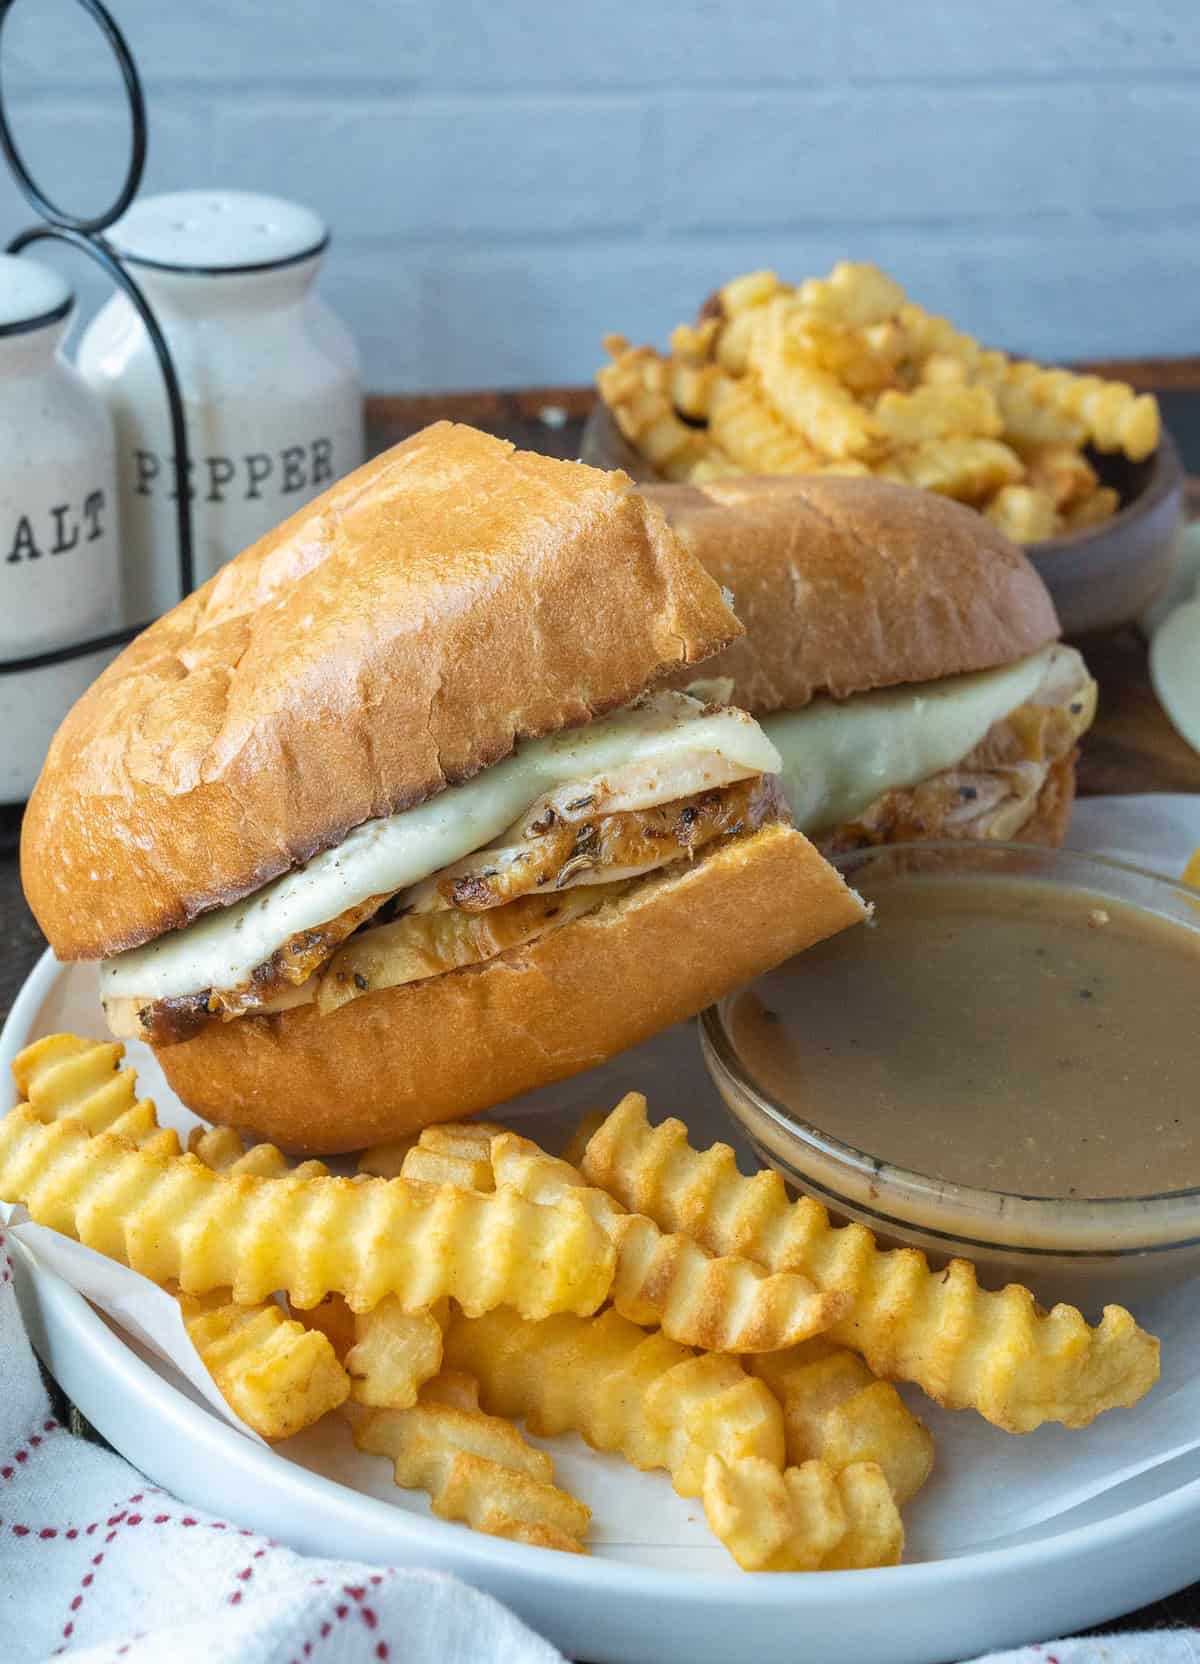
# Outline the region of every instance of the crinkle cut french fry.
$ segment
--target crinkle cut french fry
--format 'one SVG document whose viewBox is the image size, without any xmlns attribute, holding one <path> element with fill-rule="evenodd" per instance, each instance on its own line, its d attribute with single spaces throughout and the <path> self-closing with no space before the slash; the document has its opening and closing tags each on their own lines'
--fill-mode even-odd
<svg viewBox="0 0 1200 1664">
<path fill-rule="evenodd" d="M 711 403 L 710 425 L 713 436 L 724 452 L 743 468 L 761 473 L 790 474 L 814 472 L 820 468 L 821 458 L 806 439 L 792 429 L 765 399 L 757 377 L 748 375 L 738 379 L 724 377 L 715 386 Z"/>
<path fill-rule="evenodd" d="M 426 1183 L 451 1184 L 482 1192 L 489 1192 L 495 1189 L 490 1162 L 486 1157 L 458 1154 L 429 1148 L 419 1142 L 406 1154 L 400 1170 L 401 1177 Z"/>
<path fill-rule="evenodd" d="M 359 1154 L 356 1165 L 358 1172 L 378 1177 L 391 1178 L 400 1176 L 404 1160 L 418 1142 L 418 1135 L 414 1133 L 368 1148 Z"/>
<path fill-rule="evenodd" d="M 141 1146 L 153 1137 L 156 1149 L 164 1153 L 179 1150 L 178 1138 L 173 1129 L 160 1128 L 153 1101 L 137 1097 L 134 1071 L 119 1068 L 126 1048 L 119 1043 L 96 1042 L 67 1032 L 43 1037 L 18 1053 L 11 1067 L 17 1089 L 43 1122 L 73 1120 L 88 1133 L 111 1132 Z"/>
<path fill-rule="evenodd" d="M 797 1465 L 818 1458 L 836 1473 L 860 1462 L 874 1462 L 881 1468 L 898 1507 L 907 1503 L 931 1475 L 935 1448 L 929 1432 L 905 1404 L 893 1385 L 878 1379 L 858 1354 L 819 1337 L 782 1352 L 746 1359 L 747 1368 L 770 1387 L 783 1409 L 788 1464 Z"/>
<path fill-rule="evenodd" d="M 784 288 L 775 272 L 767 268 L 747 273 L 730 280 L 719 291 L 721 313 L 726 318 L 733 318 L 764 304 Z"/>
<path fill-rule="evenodd" d="M 693 1150 L 683 1123 L 673 1119 L 651 1127 L 641 1095 L 629 1094 L 586 1146 L 583 1175 L 667 1230 L 686 1231 L 714 1253 L 741 1253 L 772 1270 L 801 1269 L 821 1288 L 846 1294 L 853 1302 L 850 1312 L 831 1329 L 828 1338 L 861 1352 L 877 1375 L 916 1382 L 939 1403 L 951 1408 L 973 1407 L 993 1424 L 1013 1432 L 1026 1432 L 1048 1421 L 1083 1427 L 1104 1410 L 1136 1403 L 1158 1378 L 1159 1345 L 1121 1306 L 1106 1306 L 1100 1326 L 1091 1329 L 1076 1308 L 1061 1304 L 1044 1313 L 1027 1289 L 1015 1284 L 995 1293 L 978 1288 L 974 1266 L 958 1259 L 936 1273 L 915 1249 L 881 1250 L 863 1225 L 831 1226 L 826 1210 L 811 1197 L 790 1201 L 779 1174 L 769 1169 L 743 1178 L 729 1145 Z"/>
<path fill-rule="evenodd" d="M 351 1385 L 327 1338 L 317 1330 L 304 1328 L 272 1302 L 247 1307 L 234 1304 L 220 1294 L 198 1298 L 182 1294 L 179 1298 L 187 1332 L 223 1397 L 247 1425 L 268 1440 L 291 1437 L 346 1401 Z"/>
<path fill-rule="evenodd" d="M 356 1343 L 357 1335 L 356 1328 L 357 1318 L 340 1294 L 331 1293 L 313 1307 L 302 1309 L 288 1303 L 289 1314 L 306 1328 L 325 1335 L 339 1360 L 344 1364 L 346 1356 Z"/>
<path fill-rule="evenodd" d="M 698 421 L 707 418 L 712 388 L 718 373 L 716 365 L 696 365 L 670 360 L 669 395 L 673 408 L 683 416 Z"/>
<path fill-rule="evenodd" d="M 351 1395 L 353 1384 L 342 1361 L 352 1339 L 355 1320 L 340 1295 L 329 1295 L 319 1306 L 324 1322 L 292 1313 L 289 1321 L 273 1301 L 245 1307 L 217 1296 L 180 1296 L 188 1332 L 224 1397 L 247 1424 L 268 1439 L 286 1438 L 312 1424 Z M 245 1173 L 270 1178 L 290 1173 L 296 1178 L 327 1176 L 329 1168 L 314 1158 L 292 1167 L 284 1153 L 270 1143 L 249 1144 L 230 1127 L 192 1128 L 187 1149 L 213 1171 L 234 1175 Z"/>
<path fill-rule="evenodd" d="M 714 356 L 718 367 L 726 376 L 737 377 L 744 375 L 747 369 L 750 349 L 756 331 L 760 306 L 753 306 L 745 309 L 721 321 L 721 326 L 714 342 Z"/>
<path fill-rule="evenodd" d="M 418 1403 L 407 1409 L 379 1409 L 356 1420 L 352 1436 L 360 1449 L 384 1456 L 393 1462 L 395 1483 L 402 1488 L 424 1490 L 430 1495 L 432 1510 L 439 1517 L 460 1521 L 480 1532 L 535 1546 L 582 1554 L 591 1513 L 585 1505 L 554 1484 L 551 1457 L 528 1444 L 512 1423 L 480 1411 L 476 1386 L 468 1377 L 447 1372 L 423 1389 Z"/>
<path fill-rule="evenodd" d="M 996 438 L 1003 432 L 1003 424 L 994 393 L 986 385 L 923 385 L 907 393 L 889 390 L 881 394 L 873 408 L 872 419 L 891 445 L 901 446 L 915 444 L 925 440 L 957 435 Z"/>
<path fill-rule="evenodd" d="M 826 279 L 808 278 L 800 285 L 796 293 L 800 306 L 813 317 L 826 319 L 843 327 L 863 327 L 886 321 L 900 312 L 906 302 L 905 292 L 897 282 L 873 264 L 839 261 Z"/>
<path fill-rule="evenodd" d="M 1058 515 L 1053 501 L 1046 492 L 1028 485 L 1009 484 L 1000 488 L 982 507 L 982 513 L 1014 542 L 1027 543 L 1043 540 L 1054 536 L 1058 528 Z"/>
<path fill-rule="evenodd" d="M 233 1303 L 224 1289 L 202 1298 L 179 1297 L 186 1330 L 223 1397 L 246 1424 L 269 1440 L 289 1437 L 344 1401 L 351 1384 L 328 1338 L 289 1319 L 272 1301 L 246 1306 Z M 77 1128 L 118 1132 L 138 1148 L 169 1157 L 179 1151 L 174 1132 L 159 1128 L 153 1102 L 137 1101 L 134 1071 L 118 1067 L 125 1048 L 62 1034 L 46 1037 L 20 1052 L 13 1066 L 14 1077 L 41 1121 L 73 1123 Z M 197 1142 L 206 1158 L 236 1168 L 246 1149 L 236 1132 L 212 1129 Z"/>
<path fill-rule="evenodd" d="M 710 1519 L 718 1536 L 744 1564 L 757 1553 L 772 1561 L 792 1555 L 788 1569 L 802 1569 L 801 1554 L 816 1532 L 821 1553 L 812 1562 L 826 1567 L 891 1563 L 904 1543 L 898 1514 L 880 1469 L 861 1463 L 837 1476 L 821 1461 L 806 1464 L 805 1485 L 818 1476 L 830 1500 L 824 1520 L 796 1511 L 794 1479 L 783 1476 L 784 1444 L 778 1403 L 762 1382 L 748 1377 L 731 1356 L 691 1352 L 658 1334 L 646 1335 L 611 1309 L 594 1319 L 556 1317 L 532 1324 L 503 1307 L 474 1320 L 452 1313 L 446 1336 L 446 1363 L 479 1381 L 481 1402 L 493 1413 L 522 1418 L 536 1435 L 577 1431 L 596 1449 L 619 1452 L 637 1469 L 666 1469 L 680 1496 L 716 1495 Z M 710 1484 L 710 1463 L 714 1456 L 736 1487 L 727 1501 L 724 1480 Z M 861 1491 L 855 1480 L 869 1468 L 868 1505 L 857 1506 Z M 777 1498 L 772 1508 L 753 1497 Z"/>
<path fill-rule="evenodd" d="M 749 369 L 756 372 L 771 409 L 809 446 L 816 460 L 859 457 L 880 449 L 881 436 L 870 415 L 836 376 L 810 363 L 791 332 L 795 305 L 782 296 L 765 307 L 757 319 L 748 354 Z M 715 396 L 713 402 L 714 424 L 721 412 Z"/>
<path fill-rule="evenodd" d="M 163 1152 L 179 1145 L 173 1129 L 159 1127 L 155 1106 L 150 1099 L 137 1100 L 135 1072 L 119 1067 L 126 1050 L 121 1043 L 97 1042 L 70 1033 L 58 1033 L 44 1037 L 21 1051 L 12 1064 L 13 1078 L 24 1099 L 33 1106 L 43 1120 L 75 1119 L 92 1133 L 107 1131 L 144 1146 L 150 1132 L 163 1135 L 156 1147 Z M 288 1172 L 303 1177 L 327 1174 L 326 1164 L 313 1160 L 293 1168 L 282 1151 L 268 1143 L 250 1145 L 232 1127 L 193 1127 L 187 1148 L 214 1171 L 256 1173 L 262 1176 L 279 1176 Z"/>
<path fill-rule="evenodd" d="M 1057 368 L 1048 368 L 1026 360 L 1009 364 L 1006 379 L 1030 393 L 1039 402 L 1082 424 L 1088 438 L 1102 451 L 1122 451 L 1130 460 L 1141 461 L 1157 447 L 1162 425 L 1157 401 L 1152 394 L 1137 395 L 1127 384 Z"/>
<path fill-rule="evenodd" d="M 681 421 L 671 401 L 671 364 L 649 348 L 634 348 L 621 336 L 608 336 L 603 344 L 614 360 L 597 371 L 597 384 L 623 435 L 665 476 L 682 478 L 693 465 L 719 454 L 708 433 Z"/>
<path fill-rule="evenodd" d="M 812 317 L 793 305 L 787 309 L 786 331 L 789 343 L 798 358 L 812 368 L 832 374 L 851 392 L 860 397 L 878 394 L 884 390 L 898 386 L 906 373 L 907 339 L 894 323 L 849 329 Z"/>
<path fill-rule="evenodd" d="M 235 1175 L 244 1173 L 262 1177 L 280 1177 L 288 1174 L 298 1178 L 326 1176 L 330 1171 L 325 1163 L 314 1158 L 293 1165 L 281 1150 L 267 1142 L 249 1144 L 232 1127 L 193 1127 L 188 1138 L 187 1150 L 214 1171 Z"/>
<path fill-rule="evenodd" d="M 595 1449 L 619 1452 L 638 1469 L 666 1468 L 679 1495 L 699 1495 L 708 1454 L 716 1453 L 733 1462 L 752 1454 L 781 1469 L 784 1458 L 784 1433 L 780 1405 L 763 1382 L 750 1378 L 732 1356 L 694 1353 L 657 1332 L 648 1334 L 610 1309 L 592 1320 L 562 1314 L 534 1323 L 526 1320 L 505 1306 L 473 1319 L 452 1310 L 445 1337 L 445 1364 L 478 1380 L 482 1404 L 490 1413 L 522 1418 L 537 1436 L 576 1431 Z"/>
<path fill-rule="evenodd" d="M 923 358 L 916 370 L 917 384 L 924 386 L 937 386 L 964 385 L 968 382 L 970 374 L 969 367 L 962 359 L 943 351 L 933 351 Z M 915 351 L 916 344 L 910 335 L 908 338 Z"/>
<path fill-rule="evenodd" d="M 877 468 L 880 476 L 970 503 L 979 501 L 1006 485 L 1020 481 L 1024 473 L 1024 466 L 1014 450 L 997 439 L 950 436 L 929 439 L 895 450 Z"/>
<path fill-rule="evenodd" d="M 460 1121 L 435 1124 L 421 1129 L 418 1142 L 421 1147 L 439 1153 L 490 1162 L 490 1152 L 492 1140 L 509 1129 L 497 1123 L 478 1121 Z"/>
<path fill-rule="evenodd" d="M 373 1165 L 369 1167 L 360 1159 L 360 1171 L 389 1171 L 388 1175 L 435 1183 L 450 1183 L 485 1192 L 495 1190 L 490 1157 L 491 1139 L 505 1130 L 495 1123 L 475 1122 L 452 1122 L 423 1128 L 416 1139 L 380 1147 L 369 1153 Z M 393 1149 L 402 1154 L 398 1166 L 391 1153 Z"/>
<path fill-rule="evenodd" d="M 713 1454 L 706 1467 L 702 1499 L 710 1527 L 745 1571 L 805 1571 L 867 1568 L 899 1564 L 905 1537 L 898 1510 L 882 1472 L 875 1463 L 859 1463 L 836 1472 L 818 1460 L 780 1471 L 765 1461 L 751 1460 L 730 1464 Z"/>
<path fill-rule="evenodd" d="M 1089 495 L 1082 498 L 1064 512 L 1065 529 L 1072 532 L 1086 529 L 1104 522 L 1115 514 L 1120 505 L 1118 492 L 1110 487 L 1099 487 Z"/>
<path fill-rule="evenodd" d="M 721 327 L 721 320 L 716 317 L 709 317 L 694 325 L 682 323 L 671 332 L 670 342 L 672 358 L 679 363 L 694 368 L 701 368 L 712 363 L 716 339 Z"/>
<path fill-rule="evenodd" d="M 610 1298 L 619 1314 L 643 1326 L 659 1326 L 669 1339 L 714 1352 L 769 1352 L 828 1329 L 845 1308 L 845 1301 L 819 1294 L 807 1276 L 770 1276 L 746 1259 L 711 1256 L 687 1236 L 664 1234 L 648 1217 L 629 1213 L 603 1191 L 591 1188 L 574 1168 L 513 1133 L 503 1133 L 491 1140 L 492 1164 L 497 1182 L 516 1189 L 532 1201 L 550 1203 L 575 1193 L 616 1248 L 616 1270 Z"/>
<path fill-rule="evenodd" d="M 345 1367 L 351 1379 L 351 1392 L 356 1402 L 379 1408 L 407 1409 L 416 1403 L 420 1389 L 438 1373 L 442 1363 L 443 1329 L 448 1313 L 445 1300 L 432 1309 L 406 1313 L 394 1296 L 388 1296 L 370 1311 L 354 1317 L 355 1340 L 345 1357 Z"/>
<path fill-rule="evenodd" d="M 1033 447 L 1051 444 L 1067 445 L 1074 449 L 1082 444 L 1086 437 L 1085 425 L 1067 412 L 1041 402 L 1028 388 L 1008 380 L 1007 376 L 993 375 L 985 380 L 996 401 L 1003 421 L 1003 432 L 1005 440 L 1024 455 Z"/>
<path fill-rule="evenodd" d="M 239 1303 L 255 1303 L 281 1288 L 301 1308 L 317 1304 L 330 1291 L 343 1294 L 354 1310 L 367 1311 L 391 1293 L 410 1311 L 429 1306 L 445 1294 L 475 1313 L 506 1301 L 535 1317 L 556 1310 L 591 1312 L 605 1299 L 613 1275 L 614 1250 L 577 1199 L 542 1208 L 508 1191 L 485 1196 L 453 1187 L 429 1187 L 402 1180 L 217 1176 L 191 1156 L 156 1158 L 104 1133 L 93 1138 L 69 1123 L 45 1125 L 24 1105 L 0 1120 L 0 1196 L 25 1203 L 34 1218 L 77 1238 L 162 1283 L 175 1280 L 186 1293 L 228 1286 Z"/>
<path fill-rule="evenodd" d="M 1030 484 L 1050 497 L 1056 510 L 1064 512 L 1095 491 L 1099 484 L 1098 476 L 1084 455 L 1072 445 L 1052 441 L 1025 448 L 1022 453 L 1028 469 Z"/>
<path fill-rule="evenodd" d="M 1000 350 L 984 348 L 978 340 L 956 329 L 945 318 L 929 313 L 915 303 L 907 303 L 899 309 L 898 321 L 908 337 L 913 354 L 919 361 L 926 362 L 932 357 L 956 361 L 964 365 L 973 379 L 991 379 L 1004 376 L 1009 360 Z"/>
<path fill-rule="evenodd" d="M 400 1174 L 404 1179 L 427 1183 L 456 1185 L 463 1188 L 486 1192 L 495 1188 L 490 1181 L 490 1163 L 473 1158 L 445 1154 L 429 1150 L 418 1144 L 409 1151 L 401 1167 Z"/>
<path fill-rule="evenodd" d="M 282 1152 L 272 1145 L 265 1144 L 258 1147 L 257 1164 L 252 1170 L 245 1165 L 248 1152 L 247 1144 L 233 1127 L 215 1126 L 194 1126 L 188 1134 L 187 1149 L 213 1171 L 230 1172 L 241 1162 L 241 1171 L 254 1170 L 261 1176 L 278 1176 L 287 1171 L 288 1163 Z"/>
<path fill-rule="evenodd" d="M 761 1356 L 744 1358 L 745 1367 L 765 1381 L 782 1405 L 790 1462 L 819 1458 L 836 1470 L 866 1459 L 881 1464 L 900 1502 L 910 1499 L 931 1471 L 933 1447 L 929 1433 L 909 1411 L 892 1385 L 879 1381 L 857 1354 L 819 1338 Z M 695 1301 L 699 1309 L 715 1315 L 697 1325 L 710 1331 L 708 1340 L 692 1339 L 670 1326 L 672 1278 L 644 1274 L 637 1254 L 625 1265 L 627 1238 L 622 1240 L 622 1227 L 635 1219 L 657 1231 L 644 1217 L 628 1215 L 602 1191 L 590 1191 L 592 1213 L 617 1244 L 618 1258 L 612 1298 L 617 1312 L 637 1323 L 653 1322 L 641 1309 L 647 1288 L 659 1308 L 663 1332 L 674 1339 L 711 1350 L 737 1350 L 728 1341 L 734 1308 L 747 1309 L 748 1300 L 730 1291 Z M 551 1158 L 530 1141 L 508 1132 L 492 1139 L 492 1162 L 497 1179 L 535 1200 L 552 1200 L 568 1187 L 586 1183 L 569 1163 Z M 749 1262 L 716 1260 L 710 1265 L 748 1266 Z M 658 1236 L 659 1243 L 689 1242 L 687 1238 Z"/>
<path fill-rule="evenodd" d="M 224 1397 L 247 1424 L 267 1438 L 288 1437 L 346 1399 L 354 1376 L 354 1397 L 368 1404 L 412 1404 L 420 1384 L 438 1371 L 441 1353 L 441 1331 L 432 1312 L 405 1314 L 392 1296 L 356 1320 L 339 1295 L 331 1295 L 317 1308 L 323 1320 L 289 1320 L 272 1301 L 245 1307 L 221 1295 L 181 1298 L 187 1331 Z M 20 1086 L 35 1094 L 43 1117 L 119 1127 L 142 1147 L 159 1131 L 153 1105 L 145 1100 L 137 1117 L 123 1105 L 136 1105 L 133 1071 L 115 1072 L 124 1048 L 57 1035 L 26 1049 L 17 1059 Z M 272 1178 L 289 1172 L 288 1159 L 270 1143 L 248 1146 L 233 1128 L 193 1128 L 188 1149 L 212 1171 Z M 457 1141 L 486 1149 L 494 1127 L 482 1127 Z M 296 1168 L 293 1177 L 323 1176 L 329 1171 L 322 1162 L 309 1161 Z M 349 1377 L 337 1361 L 346 1351 Z"/>
</svg>

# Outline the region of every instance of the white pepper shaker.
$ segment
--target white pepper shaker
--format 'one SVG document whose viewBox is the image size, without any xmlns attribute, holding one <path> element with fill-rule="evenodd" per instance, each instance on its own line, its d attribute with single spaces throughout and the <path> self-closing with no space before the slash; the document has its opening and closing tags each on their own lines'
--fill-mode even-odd
<svg viewBox="0 0 1200 1664">
<path fill-rule="evenodd" d="M 6 671 L 3 663 L 70 646 L 118 629 L 122 618 L 117 500 L 112 426 L 108 410 L 67 361 L 61 349 L 74 306 L 74 293 L 59 272 L 24 255 L 0 257 L 0 802 L 18 802 L 29 795 L 55 728 L 114 652 L 94 653 L 31 669 Z"/>
<path fill-rule="evenodd" d="M 359 463 L 365 453 L 358 353 L 347 330 L 311 289 L 329 239 L 324 223 L 309 209 L 274 197 L 228 191 L 187 191 L 143 198 L 106 233 L 148 299 L 172 353 L 183 396 L 190 452 L 196 584 Z M 77 362 L 84 377 L 108 400 L 116 425 L 129 622 L 157 615 L 178 601 L 174 459 L 163 380 L 148 335 L 126 296 L 118 294 L 96 316 L 81 341 Z"/>
</svg>

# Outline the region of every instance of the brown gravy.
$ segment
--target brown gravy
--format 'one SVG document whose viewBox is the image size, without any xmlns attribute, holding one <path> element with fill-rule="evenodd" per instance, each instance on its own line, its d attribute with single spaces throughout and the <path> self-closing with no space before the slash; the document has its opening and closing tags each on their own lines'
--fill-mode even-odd
<svg viewBox="0 0 1200 1664">
<path fill-rule="evenodd" d="M 733 1041 L 754 1078 L 791 1112 L 846 1144 L 903 1168 L 955 1182 L 1029 1195 L 1108 1197 L 1148 1194 L 1200 1186 L 1200 933 L 1090 892 L 1010 878 L 915 877 L 891 878 L 872 889 L 876 923 L 821 943 L 733 999 L 728 1009 Z"/>
</svg>

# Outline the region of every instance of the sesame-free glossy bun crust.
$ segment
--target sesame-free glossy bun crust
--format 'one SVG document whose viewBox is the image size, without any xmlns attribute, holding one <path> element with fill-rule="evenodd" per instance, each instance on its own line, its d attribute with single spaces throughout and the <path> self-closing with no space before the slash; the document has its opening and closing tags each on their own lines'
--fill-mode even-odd
<svg viewBox="0 0 1200 1664">
<path fill-rule="evenodd" d="M 667 484 L 641 487 L 709 572 L 729 590 L 746 633 L 700 673 L 734 679 L 733 701 L 758 715 L 805 706 L 818 693 L 841 698 L 868 690 L 1003 666 L 1034 652 L 1058 637 L 1059 627 L 1049 593 L 1023 552 L 977 512 L 938 495 L 874 478 L 813 476 L 800 478 L 736 477 L 708 482 L 701 488 Z"/>
<path fill-rule="evenodd" d="M 210 1120 L 233 1124 L 293 1150 L 323 1153 L 362 1148 L 435 1122 L 465 1116 L 547 1083 L 580 1073 L 697 1011 L 754 976 L 865 916 L 861 901 L 800 833 L 776 822 L 642 880 L 622 896 L 550 935 L 477 966 L 363 996 L 323 1017 L 313 1006 L 210 1025 L 193 1039 L 155 1050 L 169 1084 L 186 1105 Z"/>
<path fill-rule="evenodd" d="M 108 957 L 238 899 L 341 839 L 357 824 L 415 804 L 505 757 L 516 741 L 579 724 L 631 700 L 668 671 L 708 657 L 740 632 L 719 591 L 622 475 L 531 454 L 468 427 L 441 421 L 340 481 L 240 556 L 131 643 L 73 708 L 57 734 L 25 815 L 21 875 L 34 914 L 60 959 Z"/>
</svg>

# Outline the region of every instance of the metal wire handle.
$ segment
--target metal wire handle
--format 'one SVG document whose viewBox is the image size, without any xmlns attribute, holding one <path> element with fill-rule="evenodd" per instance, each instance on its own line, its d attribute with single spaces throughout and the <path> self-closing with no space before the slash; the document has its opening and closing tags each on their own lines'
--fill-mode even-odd
<svg viewBox="0 0 1200 1664">
<path fill-rule="evenodd" d="M 17 0 L 0 0 L 0 147 L 22 193 L 45 223 L 23 230 L 8 243 L 6 252 L 17 255 L 35 241 L 52 240 L 68 244 L 93 260 L 126 295 L 142 321 L 158 361 L 167 397 L 173 446 L 179 579 L 181 596 L 186 596 L 194 586 L 193 532 L 190 493 L 190 461 L 183 401 L 177 374 L 166 339 L 142 291 L 102 233 L 127 209 L 140 187 L 147 151 L 147 126 L 144 95 L 134 59 L 115 21 L 99 0 L 76 0 L 98 26 L 117 60 L 127 97 L 131 124 L 131 154 L 123 185 L 106 211 L 90 217 L 74 215 L 59 207 L 33 178 L 14 139 L 8 117 L 3 72 L 3 27 Z M 123 645 L 145 628 L 148 621 L 74 644 L 0 662 L 0 676 L 45 667 Z"/>
</svg>

